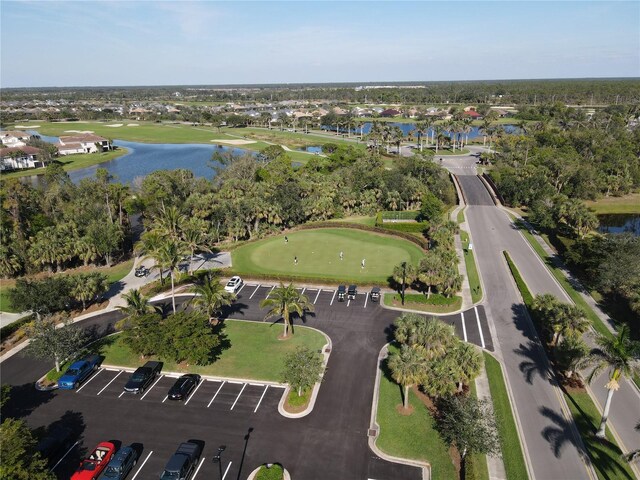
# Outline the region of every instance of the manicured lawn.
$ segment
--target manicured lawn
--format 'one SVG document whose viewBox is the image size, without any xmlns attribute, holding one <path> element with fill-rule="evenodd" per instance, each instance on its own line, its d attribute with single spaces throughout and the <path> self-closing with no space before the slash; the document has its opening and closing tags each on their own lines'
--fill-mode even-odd
<svg viewBox="0 0 640 480">
<path fill-rule="evenodd" d="M 304 279 L 323 279 L 339 281 L 370 282 L 386 283 L 395 265 L 405 261 L 416 264 L 423 255 L 421 249 L 410 242 L 394 237 L 345 228 L 324 228 L 320 229 L 298 231 L 287 234 L 288 244 L 283 235 L 244 245 L 232 251 L 233 268 L 234 272 L 243 275 L 260 274 L 258 275 L 289 276 Z M 365 268 L 361 268 L 361 262 L 365 258 Z M 342 261 L 339 256 L 341 251 L 344 255 Z M 298 260 L 297 266 L 294 262 L 295 256 Z"/>
<path fill-rule="evenodd" d="M 109 283 L 113 283 L 118 281 L 125 277 L 129 273 L 133 267 L 134 260 L 131 259 L 112 266 L 112 267 L 100 269 L 99 271 L 107 275 Z"/>
<path fill-rule="evenodd" d="M 0 311 L 4 312 L 13 313 L 18 313 L 16 309 L 12 305 L 8 296 L 9 289 L 13 288 L 15 281 L 8 281 L 2 280 L 0 287 Z"/>
<path fill-rule="evenodd" d="M 478 302 L 482 297 L 482 289 L 479 276 L 474 257 L 473 250 L 468 250 L 469 242 L 469 237 L 467 232 L 461 230 L 460 234 L 468 280 L 471 288 L 472 302 L 474 303 Z"/>
<path fill-rule="evenodd" d="M 572 391 L 564 394 L 566 400 L 599 479 L 605 480 L 618 479 L 634 479 L 635 477 L 626 461 L 621 458 L 622 453 L 615 441 L 609 429 L 606 430 L 606 440 L 599 440 L 594 436 L 599 426 L 601 416 L 587 391 Z"/>
<path fill-rule="evenodd" d="M 439 294 L 431 294 L 428 300 L 425 294 L 405 294 L 405 305 L 402 306 L 400 294 L 384 293 L 384 301 L 385 305 L 413 310 L 417 310 L 432 313 L 448 313 L 456 311 L 460 309 L 462 304 L 462 298 L 458 296 L 447 297 Z"/>
<path fill-rule="evenodd" d="M 196 373 L 207 375 L 279 382 L 285 356 L 300 346 L 305 346 L 317 352 L 326 344 L 325 336 L 316 331 L 302 326 L 294 326 L 295 333 L 287 340 L 279 340 L 278 336 L 283 332 L 281 323 L 276 324 L 230 320 L 225 320 L 222 332 L 226 337 L 229 347 L 223 350 L 218 360 L 207 366 L 194 366 L 178 365 L 170 361 L 165 361 L 163 369 L 169 371 Z M 100 353 L 105 356 L 104 363 L 126 367 L 136 367 L 145 361 L 153 358 L 142 359 L 131 351 L 124 343 L 121 335 L 114 335 L 100 345 Z"/>
<path fill-rule="evenodd" d="M 596 214 L 617 214 L 630 213 L 635 214 L 640 213 L 640 193 L 634 193 L 619 197 L 608 197 L 593 201 L 586 201 L 585 204 L 590 208 L 594 209 Z"/>
<path fill-rule="evenodd" d="M 465 219 L 464 211 L 465 209 L 463 206 L 458 212 L 457 216 L 457 220 L 456 220 L 458 224 L 464 223 Z"/>
<path fill-rule="evenodd" d="M 363 224 L 371 227 L 375 226 L 376 221 L 376 217 L 358 216 L 349 217 L 338 219 L 332 219 L 328 221 L 330 221 L 338 223 L 342 222 L 347 223 L 352 223 Z"/>
<path fill-rule="evenodd" d="M 499 362 L 486 352 L 483 352 L 485 363 L 485 367 L 487 374 L 499 435 L 503 461 L 508 480 L 514 480 L 527 479 L 528 475 L 517 430 L 510 403 Z"/>
<path fill-rule="evenodd" d="M 258 472 L 256 476 L 256 480 L 280 480 L 284 478 L 284 472 L 282 466 L 278 465 L 274 465 L 270 468 L 265 467 L 267 466 L 262 466 Z"/>
<path fill-rule="evenodd" d="M 449 480 L 457 478 L 457 473 L 449 454 L 449 445 L 445 444 L 434 427 L 435 423 L 425 405 L 417 397 L 413 391 L 409 394 L 410 403 L 414 410 L 411 415 L 400 415 L 395 407 L 402 404 L 402 396 L 401 387 L 391 379 L 386 366 L 381 373 L 379 391 L 379 398 L 376 419 L 380 427 L 380 431 L 376 443 L 381 450 L 390 455 L 405 458 L 430 462 L 432 471 L 432 480 Z M 390 352 L 398 348 L 390 346 Z"/>
</svg>

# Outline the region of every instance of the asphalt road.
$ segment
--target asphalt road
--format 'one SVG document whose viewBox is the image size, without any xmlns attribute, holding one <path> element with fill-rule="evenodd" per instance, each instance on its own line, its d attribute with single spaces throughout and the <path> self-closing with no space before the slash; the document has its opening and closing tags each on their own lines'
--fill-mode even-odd
<svg viewBox="0 0 640 480">
<path fill-rule="evenodd" d="M 507 250 L 534 292 L 543 291 L 550 285 L 548 275 L 538 258 L 515 228 L 505 212 L 495 207 L 486 189 L 472 169 L 465 170 L 458 168 L 456 172 L 469 206 L 465 212 L 486 293 L 485 306 L 495 329 L 497 346 L 513 396 L 514 405 L 525 443 L 524 448 L 528 453 L 534 477 L 539 480 L 589 478 L 581 457 L 584 453 L 571 418 L 563 414 L 561 394 L 550 374 L 545 354 L 532 325 L 527 317 L 502 252 Z M 468 158 L 464 163 L 457 159 L 448 159 L 466 166 L 476 159 Z"/>
<path fill-rule="evenodd" d="M 226 478 L 243 478 L 258 464 L 277 461 L 283 463 L 295 477 L 307 479 L 421 479 L 418 468 L 391 463 L 378 458 L 367 445 L 373 391 L 379 351 L 390 338 L 390 325 L 400 313 L 370 302 L 365 292 L 360 292 L 355 300 L 339 303 L 333 290 L 306 289 L 305 293 L 315 305 L 315 312 L 293 322 L 319 328 L 332 338 L 332 353 L 313 413 L 301 419 L 286 419 L 276 412 L 278 393 L 272 387 L 257 411 L 253 411 L 264 388 L 258 385 L 224 385 L 214 400 L 213 396 L 220 386 L 214 382 L 206 382 L 186 405 L 175 405 L 161 400 L 173 380 L 163 377 L 144 399 L 119 394 L 128 374 L 102 370 L 78 392 L 60 391 L 44 393 L 35 391 L 32 383 L 50 367 L 46 363 L 17 355 L 1 363 L 2 382 L 16 386 L 7 413 L 26 419 L 33 428 L 46 427 L 57 420 L 72 424 L 81 442 L 58 467 L 60 478 L 66 478 L 84 453 L 100 441 L 114 439 L 124 444 L 141 443 L 144 450 L 141 459 L 153 451 L 137 478 L 155 478 L 179 442 L 192 437 L 205 441 L 205 462 L 196 478 L 216 478 L 215 466 L 208 462 L 219 444 L 227 445 L 224 468 L 229 468 Z M 454 326 L 461 337 L 492 350 L 493 345 L 484 307 L 442 318 Z M 262 321 L 265 313 L 258 304 L 271 291 L 271 286 L 245 285 L 239 293 L 237 302 L 226 314 L 232 318 Z M 79 323 L 99 336 L 112 332 L 120 313 L 116 311 L 95 316 Z M 251 433 L 245 450 L 245 437 L 251 427 Z M 238 394 L 236 408 L 228 409 Z M 180 297 L 179 302 L 189 301 L 188 297 Z"/>
</svg>

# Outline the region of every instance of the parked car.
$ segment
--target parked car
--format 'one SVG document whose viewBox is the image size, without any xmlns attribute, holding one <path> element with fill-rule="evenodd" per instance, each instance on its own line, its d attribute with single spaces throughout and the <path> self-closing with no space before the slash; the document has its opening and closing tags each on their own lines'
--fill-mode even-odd
<svg viewBox="0 0 640 480">
<path fill-rule="evenodd" d="M 139 266 L 141 267 L 136 268 L 135 272 L 135 276 L 138 277 L 144 277 L 148 276 L 150 272 L 148 268 L 144 266 Z"/>
<path fill-rule="evenodd" d="M 125 392 L 138 394 L 144 392 L 145 390 L 160 373 L 163 365 L 163 362 L 147 361 L 144 366 L 137 368 L 130 377 L 124 388 Z"/>
<path fill-rule="evenodd" d="M 138 457 L 138 451 L 130 446 L 127 446 L 120 449 L 113 457 L 102 474 L 99 478 L 105 480 L 109 479 L 124 480 L 129 473 L 137 463 Z"/>
<path fill-rule="evenodd" d="M 73 438 L 74 438 L 72 430 L 66 426 L 58 424 L 50 428 L 46 435 L 40 440 L 36 446 L 36 451 L 40 453 L 41 457 L 47 461 L 49 467 L 53 467 L 57 462 L 74 444 Z"/>
<path fill-rule="evenodd" d="M 78 468 L 71 478 L 71 480 L 97 480 L 100 475 L 110 461 L 116 450 L 116 448 L 114 444 L 110 442 L 101 442 L 86 459 L 83 460 Z"/>
<path fill-rule="evenodd" d="M 228 282 L 224 288 L 226 292 L 235 293 L 240 289 L 243 284 L 243 280 L 238 276 L 233 276 Z"/>
<path fill-rule="evenodd" d="M 196 374 L 186 374 L 178 378 L 174 384 L 170 389 L 168 393 L 168 399 L 173 400 L 182 400 L 186 399 L 189 395 L 201 381 L 201 376 Z"/>
<path fill-rule="evenodd" d="M 338 288 L 337 293 L 338 301 L 341 302 L 345 300 L 346 294 L 346 286 L 344 285 L 340 285 Z"/>
<path fill-rule="evenodd" d="M 91 355 L 83 359 L 72 363 L 63 375 L 58 381 L 58 388 L 63 389 L 77 389 L 81 383 L 89 377 L 91 373 L 98 369 L 104 358 L 99 355 Z"/>
<path fill-rule="evenodd" d="M 188 441 L 181 444 L 172 456 L 167 463 L 163 472 L 160 477 L 160 480 L 185 480 L 189 478 L 196 467 L 200 457 L 202 448 L 200 444 L 192 441 Z"/>
<path fill-rule="evenodd" d="M 381 293 L 380 287 L 372 287 L 370 294 L 370 298 L 372 302 L 379 302 Z"/>
<path fill-rule="evenodd" d="M 348 299 L 355 299 L 357 294 L 357 289 L 356 285 L 350 285 L 347 292 Z"/>
</svg>

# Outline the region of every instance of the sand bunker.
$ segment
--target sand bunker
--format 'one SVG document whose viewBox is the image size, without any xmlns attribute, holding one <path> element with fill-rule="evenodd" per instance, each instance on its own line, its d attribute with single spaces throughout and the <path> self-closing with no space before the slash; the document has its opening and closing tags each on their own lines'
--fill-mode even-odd
<svg viewBox="0 0 640 480">
<path fill-rule="evenodd" d="M 135 123 L 130 123 L 126 125 L 129 127 L 139 126 L 139 124 Z"/>
<path fill-rule="evenodd" d="M 256 143 L 258 142 L 254 141 L 238 139 L 235 139 L 233 140 L 211 140 L 211 142 L 227 144 L 232 145 L 244 145 Z"/>
<path fill-rule="evenodd" d="M 121 127 L 124 125 L 120 123 L 121 124 L 104 125 L 107 127 Z"/>
<path fill-rule="evenodd" d="M 19 129 L 31 129 L 40 128 L 40 125 L 15 125 L 14 128 Z"/>
<path fill-rule="evenodd" d="M 87 131 L 71 130 L 67 130 L 63 133 L 73 133 L 88 134 L 92 134 L 96 132 L 92 131 Z"/>
</svg>

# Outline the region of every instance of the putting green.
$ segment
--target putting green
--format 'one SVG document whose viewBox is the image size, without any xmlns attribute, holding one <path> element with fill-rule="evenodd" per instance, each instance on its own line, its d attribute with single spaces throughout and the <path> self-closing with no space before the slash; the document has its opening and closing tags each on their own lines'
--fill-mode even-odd
<svg viewBox="0 0 640 480">
<path fill-rule="evenodd" d="M 267 239 L 240 247 L 232 252 L 233 270 L 240 274 L 286 275 L 308 278 L 328 279 L 386 283 L 395 266 L 404 261 L 416 264 L 423 255 L 422 249 L 410 242 L 396 237 L 375 234 L 355 229 L 335 228 L 318 229 L 297 231 L 286 235 L 288 243 L 283 235 Z M 343 252 L 343 260 L 339 258 Z"/>
</svg>

